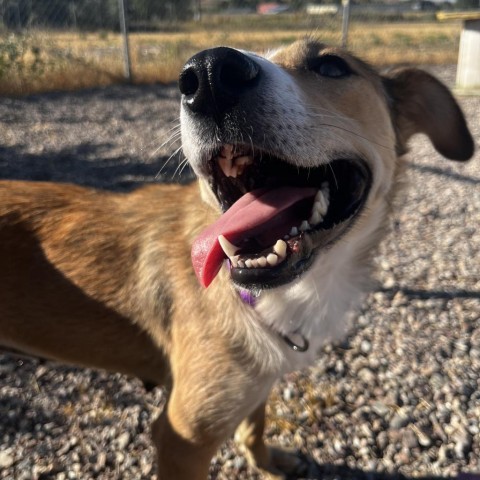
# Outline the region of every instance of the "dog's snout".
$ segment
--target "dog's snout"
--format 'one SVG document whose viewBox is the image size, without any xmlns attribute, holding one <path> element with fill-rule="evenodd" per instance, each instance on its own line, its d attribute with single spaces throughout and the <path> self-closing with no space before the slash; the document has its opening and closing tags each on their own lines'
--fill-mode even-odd
<svg viewBox="0 0 480 480">
<path fill-rule="evenodd" d="M 197 113 L 217 115 L 225 113 L 228 109 L 237 104 L 242 96 L 256 85 L 260 71 L 259 65 L 248 56 L 234 49 L 222 47 L 205 50 L 192 57 L 185 65 L 180 75 L 179 82 L 179 88 L 184 97 L 184 101 L 189 109 Z"/>
</svg>

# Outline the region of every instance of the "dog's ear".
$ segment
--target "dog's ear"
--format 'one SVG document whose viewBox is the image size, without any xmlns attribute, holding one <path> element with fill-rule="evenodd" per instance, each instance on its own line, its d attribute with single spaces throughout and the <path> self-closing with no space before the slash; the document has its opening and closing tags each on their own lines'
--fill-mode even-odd
<svg viewBox="0 0 480 480">
<path fill-rule="evenodd" d="M 407 140 L 415 133 L 424 133 L 429 137 L 437 151 L 449 159 L 463 161 L 468 160 L 474 153 L 474 143 L 461 110 L 450 91 L 441 83 L 431 75 L 424 71 L 414 68 L 399 68 L 389 72 L 383 76 L 383 81 L 391 102 L 392 115 L 397 134 L 397 140 L 400 153 L 405 153 Z"/>
</svg>

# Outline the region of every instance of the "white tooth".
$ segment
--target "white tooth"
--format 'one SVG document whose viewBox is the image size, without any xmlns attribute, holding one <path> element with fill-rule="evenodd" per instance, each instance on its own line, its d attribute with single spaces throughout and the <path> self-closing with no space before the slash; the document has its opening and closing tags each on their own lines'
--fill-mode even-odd
<svg viewBox="0 0 480 480">
<path fill-rule="evenodd" d="M 297 227 L 292 227 L 291 231 L 290 232 L 290 236 L 292 236 L 293 237 L 298 235 L 298 231 Z"/>
<path fill-rule="evenodd" d="M 312 225 L 316 225 L 320 223 L 323 219 L 323 218 L 317 210 L 314 210 L 310 219 L 309 218 L 309 223 Z"/>
<path fill-rule="evenodd" d="M 223 235 L 219 235 L 218 238 L 219 243 L 222 249 L 226 255 L 230 258 L 234 256 L 240 248 L 235 245 L 226 239 Z"/>
<path fill-rule="evenodd" d="M 267 261 L 269 265 L 274 266 L 278 263 L 278 257 L 276 254 L 272 253 L 270 253 L 266 258 Z"/>
<path fill-rule="evenodd" d="M 314 209 L 320 213 L 323 217 L 326 213 L 328 209 L 328 201 L 324 195 L 323 191 L 318 191 L 316 196 L 315 198 Z"/>
<path fill-rule="evenodd" d="M 283 240 L 279 239 L 276 243 L 273 248 L 273 251 L 281 258 L 287 257 L 286 256 L 287 245 L 286 242 Z"/>
<path fill-rule="evenodd" d="M 235 255 L 237 256 L 229 257 L 233 267 L 236 268 L 238 267 L 239 255 Z"/>
<path fill-rule="evenodd" d="M 247 259 L 245 262 L 245 266 L 248 268 L 252 268 L 253 264 L 252 263 L 252 259 Z"/>
<path fill-rule="evenodd" d="M 258 268 L 258 259 L 252 259 L 252 267 L 254 268 Z"/>
<path fill-rule="evenodd" d="M 242 260 L 238 260 L 238 268 L 245 268 L 245 262 Z"/>
<path fill-rule="evenodd" d="M 257 259 L 258 265 L 261 267 L 266 267 L 267 263 L 267 259 L 263 256 Z"/>
<path fill-rule="evenodd" d="M 299 230 L 303 232 L 304 232 L 310 229 L 310 227 L 309 223 L 305 220 L 304 220 L 299 227 Z"/>
</svg>

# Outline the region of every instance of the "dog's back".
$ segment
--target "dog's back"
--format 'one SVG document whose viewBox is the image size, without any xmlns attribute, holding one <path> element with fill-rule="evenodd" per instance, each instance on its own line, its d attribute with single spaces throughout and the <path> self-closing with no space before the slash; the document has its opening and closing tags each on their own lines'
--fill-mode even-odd
<svg viewBox="0 0 480 480">
<path fill-rule="evenodd" d="M 161 210 L 153 210 L 154 198 L 160 194 L 162 202 L 168 202 L 168 192 L 179 187 L 147 187 L 131 194 L 115 194 L 72 185 L 16 181 L 2 181 L 0 187 L 0 281 L 6 288 L 0 289 L 0 344 L 34 354 L 77 364 L 99 367 L 136 375 L 144 380 L 159 383 L 164 380 L 166 369 L 159 339 L 154 340 L 148 328 L 138 320 L 135 310 L 141 311 L 143 316 L 149 314 L 134 290 L 141 282 L 142 273 L 137 266 L 142 253 L 142 239 L 156 223 L 148 223 L 148 215 L 161 216 Z M 158 297 L 162 296 L 161 281 L 157 279 Z M 158 241 L 158 258 L 162 257 L 162 244 Z M 142 208 L 135 208 L 139 201 Z"/>
</svg>

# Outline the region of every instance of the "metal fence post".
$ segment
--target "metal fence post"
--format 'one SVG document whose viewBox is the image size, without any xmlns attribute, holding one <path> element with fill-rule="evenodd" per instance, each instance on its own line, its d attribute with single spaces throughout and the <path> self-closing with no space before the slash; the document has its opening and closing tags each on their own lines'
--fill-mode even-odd
<svg viewBox="0 0 480 480">
<path fill-rule="evenodd" d="M 123 46 L 124 68 L 124 74 L 126 79 L 130 82 L 132 81 L 132 76 L 131 63 L 129 42 L 128 33 L 127 17 L 125 5 L 125 0 L 119 0 L 119 10 L 120 28 L 122 33 L 123 39 Z"/>
<path fill-rule="evenodd" d="M 194 20 L 198 22 L 201 21 L 202 17 L 202 13 L 201 0 L 195 0 L 195 7 L 194 16 Z"/>
<path fill-rule="evenodd" d="M 347 47 L 348 39 L 348 34 L 350 15 L 350 0 L 342 0 L 343 11 L 342 24 L 342 47 L 345 48 Z"/>
</svg>

